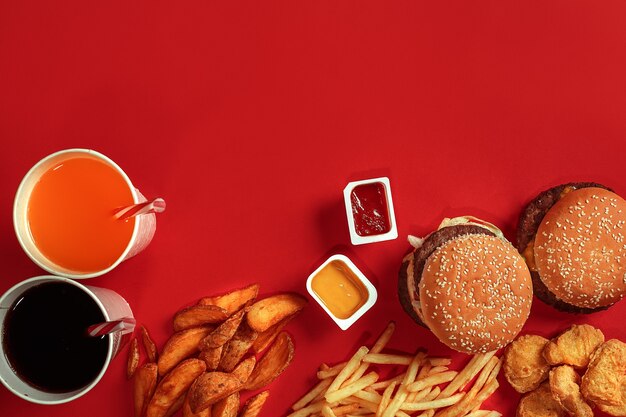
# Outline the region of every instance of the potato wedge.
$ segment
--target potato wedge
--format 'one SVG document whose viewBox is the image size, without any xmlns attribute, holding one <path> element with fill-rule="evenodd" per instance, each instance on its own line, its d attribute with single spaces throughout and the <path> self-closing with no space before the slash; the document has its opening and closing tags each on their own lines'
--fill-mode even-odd
<svg viewBox="0 0 626 417">
<path fill-rule="evenodd" d="M 224 347 L 222 351 L 222 355 L 217 369 L 226 372 L 231 372 L 237 365 L 249 350 L 258 335 L 258 333 L 248 327 L 246 323 L 242 323 L 233 337 Z"/>
<path fill-rule="evenodd" d="M 203 410 L 234 393 L 239 391 L 243 386 L 237 377 L 227 373 L 219 372 L 209 372 L 203 374 L 199 377 L 193 383 L 190 389 L 190 394 L 189 403 L 192 412 L 197 413 Z"/>
<path fill-rule="evenodd" d="M 269 391 L 266 390 L 250 398 L 245 404 L 239 417 L 257 417 L 260 413 L 261 410 L 269 395 Z"/>
<path fill-rule="evenodd" d="M 298 312 L 308 303 L 307 299 L 300 295 L 295 293 L 284 293 L 265 298 L 254 303 L 250 308 L 246 317 L 249 327 L 260 333 L 267 330 L 284 319 Z"/>
<path fill-rule="evenodd" d="M 243 306 L 257 298 L 259 288 L 259 284 L 254 284 L 247 287 L 227 293 L 223 295 L 212 297 L 203 297 L 197 304 L 202 306 L 211 305 L 217 306 L 225 309 L 230 316 L 242 308 Z"/>
<path fill-rule="evenodd" d="M 299 312 L 287 317 L 258 335 L 257 338 L 253 344 L 252 349 L 255 354 L 261 353 L 263 351 L 271 344 L 285 326 L 289 322 L 298 315 Z"/>
<path fill-rule="evenodd" d="M 158 369 L 161 376 L 165 375 L 184 359 L 190 357 L 198 351 L 198 346 L 200 342 L 212 329 L 205 327 L 197 327 L 184 330 L 173 334 L 166 343 L 160 356 L 158 362 Z"/>
<path fill-rule="evenodd" d="M 240 362 L 231 373 L 231 374 L 235 376 L 239 379 L 242 384 L 245 384 L 254 369 L 256 365 L 256 359 L 254 356 L 250 356 L 250 357 Z"/>
<path fill-rule="evenodd" d="M 133 337 L 130 343 L 129 348 L 127 363 L 127 379 L 131 379 L 135 373 L 136 370 L 139 364 L 140 355 L 137 338 Z"/>
<path fill-rule="evenodd" d="M 184 404 L 187 394 L 185 391 L 184 393 L 180 395 L 165 414 L 164 417 L 170 417 L 174 415 L 179 412 L 182 408 Z"/>
<path fill-rule="evenodd" d="M 174 331 L 178 331 L 189 328 L 196 327 L 208 324 L 213 324 L 222 322 L 229 316 L 226 310 L 220 307 L 208 305 L 206 306 L 200 306 L 197 305 L 185 308 L 176 313 L 174 317 Z"/>
<path fill-rule="evenodd" d="M 158 352 L 155 344 L 146 328 L 142 325 L 140 328 L 142 338 L 142 342 L 149 362 L 157 362 L 158 356 Z"/>
<path fill-rule="evenodd" d="M 247 309 L 242 309 L 228 318 L 201 341 L 200 348 L 202 350 L 213 348 L 217 348 L 224 345 L 226 343 L 233 337 L 240 325 Z"/>
<path fill-rule="evenodd" d="M 236 417 L 239 410 L 240 395 L 239 392 L 236 392 L 219 401 L 212 406 L 212 417 Z"/>
<path fill-rule="evenodd" d="M 197 413 L 193 413 L 189 403 L 191 390 L 189 390 L 186 395 L 182 410 L 182 417 L 212 417 L 211 412 L 213 407 L 208 407 L 201 411 Z"/>
<path fill-rule="evenodd" d="M 206 349 L 201 351 L 198 358 L 205 361 L 208 371 L 212 371 L 216 370 L 220 362 L 221 356 L 222 356 L 223 346 L 212 349 Z"/>
<path fill-rule="evenodd" d="M 146 409 L 146 417 L 164 417 L 169 410 L 190 387 L 199 376 L 204 374 L 206 369 L 205 363 L 198 359 L 193 358 L 185 360 L 177 365 L 172 371 L 168 373 L 158 385 Z"/>
<path fill-rule="evenodd" d="M 260 360 L 245 384 L 245 389 L 253 391 L 267 385 L 277 378 L 287 367 L 292 361 L 294 353 L 294 348 L 292 340 L 287 333 L 282 332 Z"/>
<path fill-rule="evenodd" d="M 134 391 L 133 392 L 134 407 L 135 417 L 141 417 L 145 414 L 145 410 L 155 390 L 157 385 L 158 369 L 156 363 L 147 363 L 138 368 L 135 374 L 133 384 Z"/>
</svg>

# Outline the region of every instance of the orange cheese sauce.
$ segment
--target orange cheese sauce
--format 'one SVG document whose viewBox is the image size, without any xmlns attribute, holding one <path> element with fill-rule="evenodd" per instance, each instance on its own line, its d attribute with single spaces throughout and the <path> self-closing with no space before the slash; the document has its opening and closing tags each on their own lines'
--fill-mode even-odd
<svg viewBox="0 0 626 417">
<path fill-rule="evenodd" d="M 334 260 L 328 264 L 315 275 L 311 282 L 312 289 L 334 316 L 340 319 L 346 319 L 353 315 L 360 307 L 364 305 L 368 298 L 368 292 L 361 280 L 356 276 L 344 262 L 338 260 Z"/>
</svg>

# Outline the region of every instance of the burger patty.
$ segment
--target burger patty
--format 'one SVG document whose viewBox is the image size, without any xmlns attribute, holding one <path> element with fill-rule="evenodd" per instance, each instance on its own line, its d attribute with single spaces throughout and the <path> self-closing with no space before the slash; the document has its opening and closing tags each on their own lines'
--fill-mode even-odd
<svg viewBox="0 0 626 417">
<path fill-rule="evenodd" d="M 422 278 L 422 273 L 426 262 L 436 249 L 445 244 L 445 243 L 458 237 L 470 234 L 483 234 L 493 236 L 496 235 L 484 227 L 474 225 L 457 225 L 455 226 L 445 227 L 434 232 L 425 239 L 421 247 L 414 250 L 412 254 L 413 270 L 413 279 L 416 290 Z M 408 269 L 412 260 L 410 259 L 403 261 L 398 277 L 398 293 L 401 305 L 407 314 L 418 324 L 426 328 L 427 327 L 414 310 L 408 286 Z M 419 299 L 419 294 L 415 294 L 415 299 Z"/>
<path fill-rule="evenodd" d="M 581 182 L 579 183 L 569 183 L 557 186 L 544 191 L 531 201 L 522 212 L 519 219 L 517 231 L 517 242 L 516 246 L 519 252 L 523 254 L 530 243 L 534 241 L 538 229 L 545 215 L 550 209 L 561 197 L 564 191 L 591 187 L 602 188 L 611 191 L 609 188 L 601 184 L 590 182 Z M 587 314 L 603 310 L 609 307 L 587 308 L 578 307 L 565 302 L 559 299 L 546 287 L 537 271 L 530 269 L 534 293 L 541 301 L 552 306 L 561 311 L 573 313 L 582 313 Z"/>
<path fill-rule="evenodd" d="M 402 262 L 400 270 L 398 276 L 398 295 L 400 303 L 406 313 L 418 324 L 424 327 L 427 327 L 420 318 L 415 311 L 412 306 L 411 298 L 410 297 L 407 283 L 408 273 L 408 269 L 410 264 L 414 258 L 414 252 L 410 254 L 410 260 L 406 259 Z"/>
</svg>

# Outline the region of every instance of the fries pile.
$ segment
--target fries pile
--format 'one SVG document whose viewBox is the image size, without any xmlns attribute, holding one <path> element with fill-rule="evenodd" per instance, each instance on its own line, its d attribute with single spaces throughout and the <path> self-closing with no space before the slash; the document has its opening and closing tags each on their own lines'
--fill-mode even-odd
<svg viewBox="0 0 626 417">
<path fill-rule="evenodd" d="M 430 357 L 421 351 L 413 355 L 401 355 L 382 353 L 396 327 L 392 321 L 371 348 L 364 346 L 358 349 L 349 361 L 330 367 L 322 363 L 316 375 L 320 381 L 313 388 L 292 406 L 293 412 L 287 417 L 321 416 L 325 417 L 350 416 L 406 417 L 414 415 L 433 417 L 495 417 L 502 416 L 498 411 L 480 410 L 481 405 L 499 386 L 496 378 L 501 367 L 501 362 L 494 352 L 474 355 L 462 371 L 449 371 L 450 359 Z M 370 369 L 370 365 L 407 366 L 403 373 L 381 381 L 379 373 Z M 468 384 L 477 377 L 470 389 Z"/>
<path fill-rule="evenodd" d="M 240 410 L 240 392 L 259 390 L 275 380 L 293 360 L 294 347 L 290 336 L 281 329 L 298 314 L 308 301 L 304 297 L 291 293 L 275 295 L 256 301 L 259 288 L 257 284 L 219 296 L 202 298 L 197 304 L 179 311 L 174 317 L 174 333 L 165 344 L 160 354 L 145 328 L 141 328 L 141 337 L 148 361 L 140 367 L 138 339 L 131 340 L 128 362 L 127 376 L 134 379 L 134 408 L 136 417 L 170 417 L 182 409 L 183 417 L 257 417 L 269 395 L 267 390 L 251 397 Z M 258 361 L 256 357 L 264 352 Z"/>
</svg>

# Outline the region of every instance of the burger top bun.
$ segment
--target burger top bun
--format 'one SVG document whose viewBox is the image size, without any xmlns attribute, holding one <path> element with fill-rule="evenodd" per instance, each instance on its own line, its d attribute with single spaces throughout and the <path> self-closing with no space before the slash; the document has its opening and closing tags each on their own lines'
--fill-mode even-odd
<svg viewBox="0 0 626 417">
<path fill-rule="evenodd" d="M 482 234 L 471 234 L 456 238 L 439 247 L 428 259 L 425 265 L 419 287 L 421 306 L 425 323 L 442 342 L 455 350 L 467 353 L 488 352 L 505 346 L 515 338 L 528 318 L 533 297 L 531 278 L 527 267 L 523 259 L 512 245 L 496 237 Z"/>
<path fill-rule="evenodd" d="M 607 190 L 593 187 L 574 190 L 564 195 L 545 215 L 540 225 L 535 239 L 534 252 L 536 266 L 542 281 L 548 289 L 565 302 L 579 307 L 592 308 L 609 306 L 620 300 L 626 293 L 626 201 L 617 195 Z"/>
</svg>

